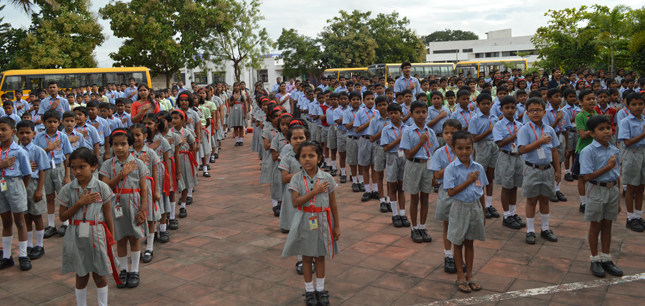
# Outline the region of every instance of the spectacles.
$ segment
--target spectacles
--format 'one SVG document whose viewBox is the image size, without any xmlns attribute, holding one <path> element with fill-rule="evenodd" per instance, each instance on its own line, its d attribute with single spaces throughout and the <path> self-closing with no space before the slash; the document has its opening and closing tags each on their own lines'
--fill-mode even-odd
<svg viewBox="0 0 645 306">
<path fill-rule="evenodd" d="M 527 113 L 531 114 L 535 113 L 539 113 L 543 111 L 542 109 L 530 109 L 532 110 L 527 110 Z"/>
</svg>

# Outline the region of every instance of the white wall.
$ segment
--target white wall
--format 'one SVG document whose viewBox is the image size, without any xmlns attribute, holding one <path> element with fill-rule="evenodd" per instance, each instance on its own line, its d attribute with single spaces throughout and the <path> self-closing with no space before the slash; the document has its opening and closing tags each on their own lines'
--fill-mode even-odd
<svg viewBox="0 0 645 306">
<path fill-rule="evenodd" d="M 268 76 L 268 82 L 265 82 L 265 88 L 271 88 L 275 82 L 276 77 L 282 77 L 282 72 L 283 60 L 275 58 L 275 55 L 270 55 L 271 57 L 264 58 L 264 62 L 262 65 L 261 70 L 266 69 Z M 221 66 L 217 66 L 210 62 L 206 65 L 208 69 L 207 83 L 198 83 L 198 85 L 205 85 L 213 83 L 213 71 L 226 71 L 225 82 L 228 84 L 232 84 L 236 82 L 233 64 L 231 61 L 227 61 Z M 258 71 L 250 68 L 244 68 L 240 74 L 240 81 L 244 81 L 247 85 L 247 89 L 254 84 L 258 79 Z M 181 73 L 185 73 L 184 83 L 189 84 L 195 80 L 194 76 L 196 72 L 200 72 L 203 70 L 199 67 L 194 69 L 181 68 Z"/>
</svg>

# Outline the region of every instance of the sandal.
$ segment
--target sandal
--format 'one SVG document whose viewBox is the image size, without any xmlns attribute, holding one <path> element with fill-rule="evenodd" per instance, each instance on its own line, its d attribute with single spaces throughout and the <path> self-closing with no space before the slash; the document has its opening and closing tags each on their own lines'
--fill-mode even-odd
<svg viewBox="0 0 645 306">
<path fill-rule="evenodd" d="M 475 280 L 469 280 L 471 281 L 467 281 L 468 285 L 472 290 L 473 291 L 478 291 L 482 289 L 482 286 Z M 474 287 L 477 285 L 479 285 L 479 287 Z"/>
<path fill-rule="evenodd" d="M 466 293 L 471 293 L 471 291 L 472 291 L 468 281 L 460 282 L 458 280 L 454 283 L 457 285 L 459 291 Z M 461 286 L 464 286 L 469 289 L 462 289 L 462 287 Z"/>
</svg>

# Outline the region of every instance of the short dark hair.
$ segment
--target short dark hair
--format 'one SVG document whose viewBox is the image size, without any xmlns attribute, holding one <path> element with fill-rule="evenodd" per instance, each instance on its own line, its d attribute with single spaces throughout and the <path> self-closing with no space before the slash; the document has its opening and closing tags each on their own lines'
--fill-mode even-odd
<svg viewBox="0 0 645 306">
<path fill-rule="evenodd" d="M 583 98 L 588 95 L 590 94 L 595 96 L 593 91 L 589 89 L 583 89 L 585 90 L 581 90 L 578 96 L 578 100 L 583 101 Z"/>
<path fill-rule="evenodd" d="M 442 128 L 444 129 L 449 126 L 452 127 L 456 128 L 458 130 L 462 130 L 462 126 L 460 121 L 456 119 L 449 119 L 445 121 L 444 122 Z"/>
<path fill-rule="evenodd" d="M 387 110 L 388 112 L 393 111 L 403 112 L 402 111 L 402 107 L 397 103 L 392 103 L 388 105 Z"/>
<path fill-rule="evenodd" d="M 465 130 L 458 130 L 458 131 L 454 133 L 452 139 L 452 143 L 453 147 L 456 146 L 456 141 L 459 139 L 467 139 L 471 140 L 471 143 L 474 143 L 472 139 L 472 137 L 471 133 Z"/>
<path fill-rule="evenodd" d="M 33 131 L 35 131 L 35 125 L 33 121 L 23 120 L 17 123 L 19 124 L 16 125 L 16 129 L 21 129 L 19 128 L 27 127 L 31 129 Z"/>
<path fill-rule="evenodd" d="M 65 111 L 63 114 L 63 121 L 66 118 L 71 118 L 69 117 L 75 118 L 77 117 L 76 113 L 73 111 Z"/>
<path fill-rule="evenodd" d="M 644 96 L 641 94 L 639 93 L 633 92 L 627 96 L 626 101 L 627 105 L 629 106 L 632 101 L 635 100 L 640 100 L 645 102 Z"/>
<path fill-rule="evenodd" d="M 477 98 L 477 104 L 479 104 L 485 100 L 488 100 L 492 102 L 492 98 L 491 95 L 484 93 L 482 94 L 480 94 Z"/>
<path fill-rule="evenodd" d="M 596 92 L 596 96 L 600 96 L 602 94 L 606 94 L 608 97 L 610 94 L 611 93 L 607 90 L 605 89 L 601 89 Z"/>
<path fill-rule="evenodd" d="M 368 90 L 363 93 L 363 98 L 366 98 L 368 96 L 374 96 L 375 98 L 375 93 L 372 91 Z"/>
<path fill-rule="evenodd" d="M 500 107 L 502 107 L 502 109 L 505 105 L 510 104 L 516 105 L 517 104 L 517 100 L 512 96 L 505 96 L 507 97 L 503 97 L 500 101 Z"/>
<path fill-rule="evenodd" d="M 361 99 L 361 95 L 360 92 L 356 91 L 354 91 L 350 92 L 349 95 L 348 95 L 350 102 L 353 97 L 359 97 L 357 98 Z"/>
<path fill-rule="evenodd" d="M 560 89 L 556 88 L 552 88 L 548 90 L 547 95 L 548 98 L 552 98 L 556 93 L 561 93 Z"/>
<path fill-rule="evenodd" d="M 403 69 L 404 69 L 404 67 L 410 66 L 411 68 L 411 63 L 407 62 L 404 62 L 402 63 L 400 68 Z"/>
<path fill-rule="evenodd" d="M 4 117 L 0 117 L 0 124 L 4 123 L 5 124 L 9 125 L 9 126 L 12 130 L 15 129 L 15 122 L 11 117 L 7 116 L 2 116 Z"/>
<path fill-rule="evenodd" d="M 55 118 L 56 120 L 60 121 L 61 115 L 58 111 L 51 109 L 50 109 L 43 114 L 42 117 L 43 122 L 46 121 L 51 118 Z"/>
<path fill-rule="evenodd" d="M 89 116 L 89 111 L 86 107 L 82 106 L 79 106 L 75 108 L 74 109 L 75 112 L 78 111 L 84 114 L 85 117 Z"/>
<path fill-rule="evenodd" d="M 382 95 L 378 96 L 377 96 L 375 100 L 375 105 L 377 105 L 383 102 L 388 103 L 389 103 L 389 102 L 386 96 Z"/>
<path fill-rule="evenodd" d="M 406 94 L 409 94 L 413 96 L 415 95 L 413 94 L 412 90 L 408 89 L 406 89 L 402 91 L 401 90 L 400 94 L 403 98 Z"/>
<path fill-rule="evenodd" d="M 413 113 L 416 108 L 423 108 L 427 110 L 427 105 L 424 103 L 419 101 L 415 101 L 411 103 L 410 108 L 410 113 Z"/>
<path fill-rule="evenodd" d="M 535 97 L 528 99 L 528 101 L 526 103 L 526 109 L 528 109 L 530 105 L 536 104 L 540 105 L 543 109 L 546 109 L 546 105 L 544 101 L 540 98 Z"/>
<path fill-rule="evenodd" d="M 472 95 L 471 94 L 469 91 L 465 90 L 462 89 L 457 92 L 456 97 L 458 98 L 465 95 L 468 96 Z"/>
<path fill-rule="evenodd" d="M 94 152 L 89 149 L 85 147 L 79 147 L 79 148 L 73 151 L 70 155 L 68 161 L 68 166 L 71 166 L 71 161 L 75 159 L 80 159 L 86 162 L 91 166 L 95 166 L 98 165 L 98 159 L 94 153 Z"/>
<path fill-rule="evenodd" d="M 92 100 L 88 102 L 85 107 L 88 108 L 98 108 L 99 105 L 98 101 L 94 100 Z"/>
<path fill-rule="evenodd" d="M 608 123 L 611 127 L 611 122 L 607 116 L 603 115 L 595 115 L 588 119 L 587 123 L 587 127 L 589 131 L 594 131 L 596 127 L 602 123 Z"/>
</svg>

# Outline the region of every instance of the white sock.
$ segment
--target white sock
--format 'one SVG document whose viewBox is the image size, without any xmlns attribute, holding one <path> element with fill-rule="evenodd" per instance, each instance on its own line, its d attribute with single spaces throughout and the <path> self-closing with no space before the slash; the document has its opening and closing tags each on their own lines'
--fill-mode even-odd
<svg viewBox="0 0 645 306">
<path fill-rule="evenodd" d="M 239 137 L 239 142 L 243 142 L 243 137 Z"/>
<path fill-rule="evenodd" d="M 579 198 L 580 196 L 581 205 L 584 205 L 582 206 L 586 205 L 586 199 L 587 199 L 586 195 L 580 195 Z"/>
<path fill-rule="evenodd" d="M 418 225 L 416 226 L 412 225 L 411 228 L 412 230 L 416 230 L 420 228 L 419 227 Z"/>
<path fill-rule="evenodd" d="M 331 158 L 327 157 L 325 159 L 325 164 L 328 165 L 330 164 L 330 159 Z"/>
<path fill-rule="evenodd" d="M 192 189 L 188 189 L 187 196 L 188 197 L 192 197 L 193 189 L 191 188 Z"/>
<path fill-rule="evenodd" d="M 628 211 L 628 220 L 632 220 L 635 219 L 635 213 L 629 213 Z M 4 240 L 4 237 L 3 238 Z"/>
<path fill-rule="evenodd" d="M 344 168 L 340 168 L 341 174 L 342 175 L 346 175 L 346 169 Z"/>
<path fill-rule="evenodd" d="M 131 252 L 131 268 L 130 272 L 139 272 L 139 265 L 140 261 L 141 251 L 139 251 L 133 252 L 135 251 Z"/>
<path fill-rule="evenodd" d="M 644 210 L 634 210 L 635 215 L 636 219 L 640 219 L 642 217 L 643 211 Z"/>
<path fill-rule="evenodd" d="M 278 201 L 273 199 L 272 200 L 272 206 L 274 207 L 278 206 Z"/>
<path fill-rule="evenodd" d="M 167 228 L 167 225 L 165 224 L 160 224 L 159 227 L 159 232 L 166 232 Z"/>
<path fill-rule="evenodd" d="M 380 200 L 381 203 L 386 203 L 386 201 L 384 197 L 381 197 Z"/>
<path fill-rule="evenodd" d="M 534 218 L 528 218 L 527 216 L 526 220 L 527 226 L 527 233 L 535 233 L 534 226 Z"/>
<path fill-rule="evenodd" d="M 305 281 L 305 286 L 306 292 L 314 292 L 314 288 L 313 281 L 308 283 L 306 282 Z"/>
<path fill-rule="evenodd" d="M 9 259 L 11 257 L 12 237 L 13 236 L 9 236 L 7 237 L 3 236 L 2 238 L 3 254 L 3 258 Z"/>
<path fill-rule="evenodd" d="M 556 182 L 554 182 L 554 187 L 556 192 L 559 191 L 560 191 L 560 184 Z"/>
<path fill-rule="evenodd" d="M 600 261 L 602 262 L 606 262 L 611 261 L 611 254 L 606 254 L 601 252 L 600 255 Z"/>
<path fill-rule="evenodd" d="M 64 220 L 63 225 L 68 226 L 69 226 L 69 219 L 65 221 Z"/>
<path fill-rule="evenodd" d="M 542 231 L 545 231 L 549 229 L 549 214 L 541 214 L 541 221 Z"/>
<path fill-rule="evenodd" d="M 240 137 L 236 136 L 235 137 L 236 142 L 239 142 L 239 138 Z"/>
<path fill-rule="evenodd" d="M 372 190 L 378 192 L 379 192 L 378 186 L 377 183 L 372 183 Z"/>
<path fill-rule="evenodd" d="M 332 160 L 331 163 L 332 169 L 336 170 L 337 169 L 336 166 L 336 160 Z"/>
<path fill-rule="evenodd" d="M 400 209 L 399 212 L 400 217 L 401 216 L 405 216 L 405 209 Z"/>
<path fill-rule="evenodd" d="M 77 306 L 87 306 L 86 296 L 87 294 L 87 287 L 86 287 L 82 289 L 76 289 L 75 287 L 75 292 L 77 304 Z"/>
<path fill-rule="evenodd" d="M 171 219 L 175 219 L 176 218 L 175 216 L 176 206 L 176 202 L 170 202 L 171 209 L 169 218 Z"/>
<path fill-rule="evenodd" d="M 444 253 L 445 257 L 452 258 L 453 258 L 453 255 L 452 250 L 444 250 Z"/>
<path fill-rule="evenodd" d="M 186 202 L 181 202 L 180 208 L 185 208 L 186 206 Z"/>
<path fill-rule="evenodd" d="M 106 287 L 96 289 L 97 293 L 97 297 L 98 303 L 99 306 L 106 306 L 108 305 L 107 300 L 108 302 L 108 286 L 104 286 Z"/>
<path fill-rule="evenodd" d="M 391 201 L 390 204 L 392 210 L 392 214 L 393 216 L 397 216 L 398 214 L 398 205 L 397 201 Z"/>
<path fill-rule="evenodd" d="M 601 259 L 600 255 L 592 256 L 594 255 L 590 256 L 591 263 L 592 262 L 600 262 L 601 260 Z"/>
<path fill-rule="evenodd" d="M 207 164 L 210 160 L 211 154 L 211 153 L 210 153 L 206 155 Z"/>
<path fill-rule="evenodd" d="M 357 184 L 358 182 L 358 178 L 356 176 L 352 176 L 352 183 Z"/>
<path fill-rule="evenodd" d="M 324 286 L 325 278 L 316 278 L 316 292 L 317 290 L 319 292 L 324 291 Z"/>
<path fill-rule="evenodd" d="M 365 192 L 368 192 L 369 194 L 370 190 L 370 186 L 371 185 L 367 184 L 365 186 Z"/>
<path fill-rule="evenodd" d="M 504 211 L 503 215 L 504 213 L 504 218 L 507 218 L 513 215 L 510 214 L 510 211 Z"/>
<path fill-rule="evenodd" d="M 153 251 L 154 233 L 148 233 L 147 237 L 146 238 L 147 242 L 146 249 L 148 251 Z"/>
<path fill-rule="evenodd" d="M 565 174 L 570 174 L 571 173 L 569 169 L 565 169 Z"/>
<path fill-rule="evenodd" d="M 19 257 L 27 257 L 27 241 L 19 241 Z"/>
<path fill-rule="evenodd" d="M 27 233 L 28 237 L 27 238 L 27 246 L 29 247 L 33 247 L 33 230 Z"/>
<path fill-rule="evenodd" d="M 304 256 L 300 255 L 297 255 L 298 261 L 301 262 L 302 262 L 303 258 L 302 257 Z"/>
<path fill-rule="evenodd" d="M 358 175 L 358 182 L 360 183 L 364 183 L 364 176 L 362 175 Z"/>
<path fill-rule="evenodd" d="M 511 216 L 517 215 L 516 214 L 516 205 L 509 205 L 509 211 Z"/>
<path fill-rule="evenodd" d="M 390 196 L 386 197 L 386 202 L 389 203 L 390 203 L 390 197 L 388 197 Z"/>
<path fill-rule="evenodd" d="M 485 207 L 487 208 L 491 206 L 492 204 L 492 196 L 486 196 L 485 199 Z"/>
<path fill-rule="evenodd" d="M 42 231 L 36 231 L 36 246 L 44 247 L 43 246 L 44 230 L 40 230 Z"/>
<path fill-rule="evenodd" d="M 425 224 L 419 224 L 418 227 L 418 229 L 425 229 Z"/>
<path fill-rule="evenodd" d="M 47 214 L 48 226 L 50 226 L 55 227 L 55 214 Z"/>
<path fill-rule="evenodd" d="M 119 265 L 121 270 L 124 270 L 129 271 L 128 266 L 127 256 L 123 256 L 125 257 L 118 257 Z"/>
</svg>

